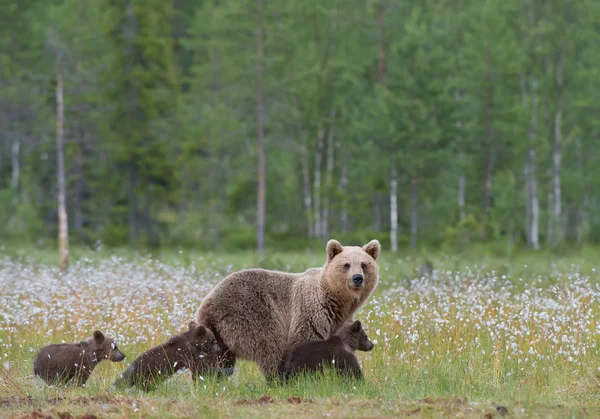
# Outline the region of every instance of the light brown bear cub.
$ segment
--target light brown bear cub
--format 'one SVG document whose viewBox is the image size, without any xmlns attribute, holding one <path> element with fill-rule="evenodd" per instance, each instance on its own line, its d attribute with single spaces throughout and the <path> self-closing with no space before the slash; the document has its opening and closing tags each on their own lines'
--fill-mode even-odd
<svg viewBox="0 0 600 419">
<path fill-rule="evenodd" d="M 138 356 L 115 383 L 116 387 L 138 386 L 148 391 L 178 371 L 185 368 L 191 371 L 195 380 L 199 375 L 216 370 L 221 353 L 220 349 L 212 332 L 201 325 L 198 325 L 194 322 L 189 322 L 187 331 L 173 337 L 166 342 L 151 349 Z"/>
<path fill-rule="evenodd" d="M 378 284 L 378 270 L 377 259 L 380 253 L 380 244 L 376 239 L 362 247 L 344 246 L 331 239 L 326 246 L 327 261 L 322 268 L 313 268 L 301 273 L 288 273 L 258 269 L 247 270 L 233 273 L 224 279 L 206 296 L 199 309 L 198 322 L 205 325 L 213 331 L 224 354 L 223 367 L 232 368 L 238 357 L 256 362 L 268 380 L 276 378 L 278 365 L 285 351 L 301 342 L 327 338 L 338 330 L 344 324 L 351 321 L 356 310 L 363 305 Z"/>
<path fill-rule="evenodd" d="M 94 368 L 103 360 L 108 359 L 113 362 L 120 362 L 125 358 L 125 354 L 120 351 L 112 338 L 106 337 L 101 331 L 96 330 L 91 338 L 86 341 L 69 344 L 54 344 L 46 346 L 40 349 L 34 361 L 34 374 L 39 376 L 49 384 L 65 384 L 69 382 L 79 385 L 85 385 Z"/>
<path fill-rule="evenodd" d="M 374 345 L 367 336 L 359 320 L 341 328 L 337 333 L 326 340 L 318 340 L 301 343 L 290 350 L 284 356 L 279 367 L 279 375 L 285 381 L 297 374 L 304 372 L 322 371 L 324 366 L 328 365 L 338 370 L 341 375 L 361 379 L 362 375 L 360 366 L 354 353 L 356 350 L 367 351 L 372 350 Z"/>
</svg>

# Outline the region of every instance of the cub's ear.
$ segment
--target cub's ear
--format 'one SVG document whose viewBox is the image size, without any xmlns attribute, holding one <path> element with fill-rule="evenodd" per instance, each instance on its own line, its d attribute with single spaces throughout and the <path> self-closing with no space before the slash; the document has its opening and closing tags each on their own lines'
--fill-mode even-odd
<svg viewBox="0 0 600 419">
<path fill-rule="evenodd" d="M 361 322 L 358 320 L 356 320 L 351 326 L 351 331 L 354 333 L 356 333 L 360 331 L 362 327 Z"/>
<path fill-rule="evenodd" d="M 327 249 L 327 262 L 330 262 L 335 256 L 339 254 L 343 251 L 343 246 L 337 241 L 332 239 L 328 241 L 326 249 Z"/>
<path fill-rule="evenodd" d="M 376 260 L 378 257 L 380 253 L 381 248 L 380 244 L 378 240 L 373 240 L 364 246 L 363 245 L 363 250 L 368 254 L 374 259 Z"/>
<path fill-rule="evenodd" d="M 202 325 L 200 325 L 196 327 L 195 332 L 194 332 L 196 336 L 201 337 L 207 333 L 207 329 Z"/>
<path fill-rule="evenodd" d="M 190 321 L 188 324 L 188 330 L 191 331 L 195 330 L 196 326 L 197 328 L 197 323 L 194 321 Z"/>
<path fill-rule="evenodd" d="M 96 330 L 95 332 L 94 330 L 93 337 L 94 341 L 98 344 L 100 344 L 103 342 L 105 338 L 102 332 L 98 330 Z"/>
</svg>

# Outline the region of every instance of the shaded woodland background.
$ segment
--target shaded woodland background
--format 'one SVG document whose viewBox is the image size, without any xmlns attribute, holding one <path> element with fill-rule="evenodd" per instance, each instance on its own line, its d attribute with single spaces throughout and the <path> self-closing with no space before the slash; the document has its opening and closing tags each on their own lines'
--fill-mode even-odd
<svg viewBox="0 0 600 419">
<path fill-rule="evenodd" d="M 299 249 L 319 244 L 331 236 L 347 243 L 379 238 L 387 251 L 420 246 L 462 248 L 478 243 L 558 249 L 600 240 L 600 3 L 596 0 L 329 0 L 281 1 L 218 0 L 0 0 L 0 242 L 54 243 L 62 221 L 62 240 L 89 245 L 175 246 L 225 250 L 262 248 Z"/>
</svg>

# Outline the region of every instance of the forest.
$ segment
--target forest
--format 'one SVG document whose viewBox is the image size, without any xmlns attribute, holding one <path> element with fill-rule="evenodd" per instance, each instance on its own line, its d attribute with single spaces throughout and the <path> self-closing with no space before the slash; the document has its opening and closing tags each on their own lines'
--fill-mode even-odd
<svg viewBox="0 0 600 419">
<path fill-rule="evenodd" d="M 562 249 L 600 241 L 600 33 L 600 2 L 593 0 L 308 0 L 302 1 L 220 0 L 1 0 L 0 17 L 0 242 L 55 245 L 56 240 L 91 246 L 173 246 L 221 250 L 319 247 L 332 236 L 347 244 L 379 238 L 386 252 L 426 246 L 459 249 L 478 243 L 495 243 L 499 247 Z"/>
</svg>

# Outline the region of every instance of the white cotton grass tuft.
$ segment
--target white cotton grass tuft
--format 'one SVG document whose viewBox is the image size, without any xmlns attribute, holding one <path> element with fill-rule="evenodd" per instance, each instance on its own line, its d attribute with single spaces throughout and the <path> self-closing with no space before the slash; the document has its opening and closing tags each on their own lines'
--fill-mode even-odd
<svg viewBox="0 0 600 419">
<path fill-rule="evenodd" d="M 459 272 L 436 266 L 436 277 L 408 279 L 391 274 L 411 261 L 407 257 L 381 267 L 381 283 L 377 292 L 355 315 L 377 346 L 372 352 L 356 354 L 366 367 L 365 371 L 386 369 L 385 374 L 394 379 L 387 369 L 404 368 L 434 375 L 437 367 L 455 363 L 479 367 L 494 366 L 496 358 L 504 361 L 496 367 L 498 376 L 522 379 L 540 372 L 556 370 L 558 364 L 570 376 L 583 375 L 585 370 L 596 369 L 600 334 L 600 314 L 597 308 L 600 302 L 599 273 L 593 272 L 587 277 L 576 268 L 554 269 L 551 274 L 516 277 L 485 268 L 472 266 Z M 205 258 L 201 267 L 162 263 L 149 257 L 128 261 L 116 256 L 96 262 L 82 260 L 71 265 L 68 271 L 58 276 L 54 266 L 41 266 L 30 261 L 16 261 L 0 256 L 0 321 L 2 360 L 16 369 L 17 362 L 12 358 L 22 344 L 22 352 L 35 352 L 42 346 L 63 340 L 70 342 L 88 339 L 96 328 L 111 337 L 126 353 L 158 344 L 182 330 L 188 321 L 195 318 L 199 304 L 216 283 L 235 268 L 226 260 Z M 22 337 L 31 335 L 35 329 L 39 339 L 29 342 Z"/>
</svg>

